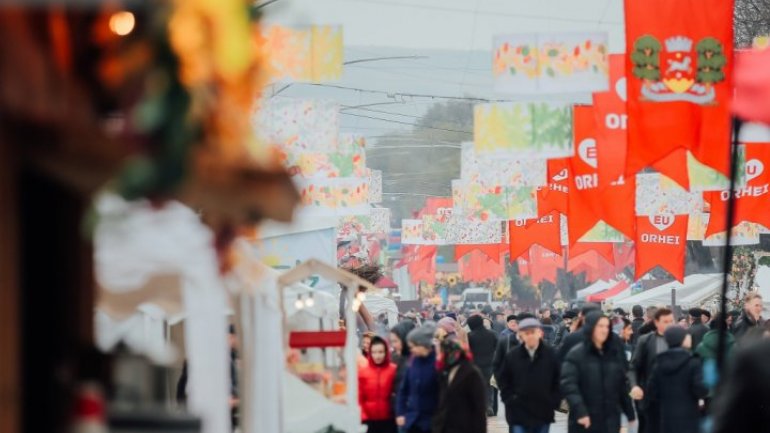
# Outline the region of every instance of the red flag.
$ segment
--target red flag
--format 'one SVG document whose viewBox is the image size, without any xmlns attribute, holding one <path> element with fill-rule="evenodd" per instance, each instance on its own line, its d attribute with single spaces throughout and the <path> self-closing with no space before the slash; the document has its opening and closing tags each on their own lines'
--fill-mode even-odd
<svg viewBox="0 0 770 433">
<path fill-rule="evenodd" d="M 625 0 L 627 54 L 628 124 L 628 144 L 626 174 L 630 176 L 664 158 L 678 148 L 690 149 L 699 161 L 727 175 L 729 170 L 731 71 L 733 67 L 733 0 Z"/>
<path fill-rule="evenodd" d="M 510 251 L 510 257 L 514 258 L 520 256 L 526 252 L 532 245 L 537 244 L 558 254 L 562 251 L 560 235 L 560 214 L 554 211 L 549 214 L 535 221 L 535 223 L 527 225 L 527 220 L 517 220 L 509 222 Z"/>
<path fill-rule="evenodd" d="M 575 244 L 570 246 L 568 250 L 570 259 L 574 258 L 582 254 L 592 251 L 596 252 L 610 264 L 614 264 L 614 252 L 613 243 L 609 242 L 578 242 Z"/>
<path fill-rule="evenodd" d="M 473 251 L 479 251 L 486 255 L 490 259 L 496 262 L 500 262 L 501 256 L 509 249 L 507 244 L 477 244 L 472 245 L 455 245 L 455 257 L 458 261 L 463 257 Z"/>
<path fill-rule="evenodd" d="M 533 245 L 530 251 L 529 269 L 531 281 L 533 285 L 537 285 L 541 282 L 545 280 L 556 283 L 558 269 L 564 268 L 563 257 L 538 245 Z"/>
<path fill-rule="evenodd" d="M 635 265 L 635 245 L 632 241 L 627 243 L 616 243 L 613 245 L 614 253 L 615 273 L 621 273 L 626 267 Z"/>
<path fill-rule="evenodd" d="M 766 227 L 770 227 L 770 213 L 768 209 L 770 205 L 770 143 L 746 143 L 745 148 L 745 163 L 743 168 L 746 178 L 746 186 L 735 191 L 735 212 L 734 227 L 745 221 L 761 224 Z M 708 237 L 714 234 L 726 231 L 727 223 L 727 207 L 730 194 L 726 191 L 704 192 L 704 197 L 710 208 L 710 216 L 705 236 Z"/>
<path fill-rule="evenodd" d="M 591 106 L 576 106 L 573 113 L 574 125 L 573 131 L 576 148 L 576 155 L 568 160 L 570 169 L 570 192 L 568 196 L 568 213 L 569 241 L 572 246 L 598 222 L 602 220 L 631 239 L 634 235 L 634 217 L 635 177 L 620 179 L 605 188 L 600 188 L 595 136 L 596 131 L 594 114 Z"/>
<path fill-rule="evenodd" d="M 601 187 L 605 187 L 623 175 L 626 159 L 627 135 L 625 56 L 622 54 L 614 54 L 609 56 L 610 69 L 609 73 L 610 87 L 608 91 L 593 94 L 593 102 L 596 130 L 595 134 L 598 163 L 598 180 Z"/>
<path fill-rule="evenodd" d="M 567 214 L 568 205 L 567 200 L 569 185 L 569 167 L 567 159 L 554 159 L 548 161 L 548 182 L 547 186 L 539 187 L 537 199 L 538 207 L 538 215 L 542 217 L 547 215 L 554 211 Z"/>
<path fill-rule="evenodd" d="M 436 265 L 437 246 L 416 245 L 414 255 L 407 265 L 410 276 L 413 283 L 423 281 L 431 284 L 435 283 Z"/>
<path fill-rule="evenodd" d="M 505 263 L 498 260 L 497 261 L 490 259 L 487 255 L 482 252 L 474 249 L 458 261 L 458 270 L 465 281 L 476 282 L 482 282 L 490 279 L 495 280 L 505 275 Z"/>
<path fill-rule="evenodd" d="M 736 65 L 734 77 L 735 81 L 735 99 L 733 107 L 735 114 L 745 120 L 754 121 L 770 124 L 770 77 L 767 73 L 770 68 L 770 49 L 745 51 L 736 53 Z"/>
<path fill-rule="evenodd" d="M 658 214 L 660 215 L 642 216 L 637 217 L 636 257 L 635 276 L 637 280 L 657 266 L 661 267 L 669 272 L 679 281 L 684 281 L 686 244 L 688 220 L 688 215 Z"/>
</svg>

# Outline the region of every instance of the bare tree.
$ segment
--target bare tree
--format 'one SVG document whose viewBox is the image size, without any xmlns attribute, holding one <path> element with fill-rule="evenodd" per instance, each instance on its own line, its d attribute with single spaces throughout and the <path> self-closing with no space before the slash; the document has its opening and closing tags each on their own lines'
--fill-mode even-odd
<svg viewBox="0 0 770 433">
<path fill-rule="evenodd" d="M 753 39 L 758 36 L 770 35 L 770 0 L 735 0 L 734 24 L 735 36 L 735 44 L 736 48 L 743 48 L 751 46 Z"/>
</svg>

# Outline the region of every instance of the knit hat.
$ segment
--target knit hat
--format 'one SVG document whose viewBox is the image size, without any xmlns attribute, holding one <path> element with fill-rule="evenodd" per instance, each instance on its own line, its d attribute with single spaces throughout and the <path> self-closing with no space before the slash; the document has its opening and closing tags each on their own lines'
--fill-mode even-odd
<svg viewBox="0 0 770 433">
<path fill-rule="evenodd" d="M 536 319 L 532 318 L 527 318 L 520 322 L 519 326 L 519 330 L 522 331 L 529 329 L 533 329 L 535 328 L 539 329 L 542 328 L 541 322 Z"/>
<path fill-rule="evenodd" d="M 577 312 L 573 310 L 568 310 L 570 311 L 566 311 L 563 315 L 563 319 L 575 319 L 578 315 L 578 313 Z"/>
<path fill-rule="evenodd" d="M 453 318 L 449 317 L 445 317 L 438 321 L 437 326 L 439 329 L 443 329 L 447 334 L 456 334 L 457 322 Z"/>
<path fill-rule="evenodd" d="M 518 320 L 518 317 L 516 315 L 512 314 L 510 315 L 508 315 L 506 319 L 506 322 L 514 321 Z"/>
<path fill-rule="evenodd" d="M 665 330 L 664 334 L 664 338 L 670 348 L 676 348 L 681 347 L 685 339 L 688 334 L 687 330 L 679 326 L 671 326 Z"/>
<path fill-rule="evenodd" d="M 701 309 L 697 308 L 691 308 L 689 311 L 690 318 L 691 317 L 696 319 L 700 319 L 702 316 L 703 312 Z"/>
<path fill-rule="evenodd" d="M 634 305 L 632 308 L 632 314 L 634 318 L 642 318 L 644 314 L 643 306 L 639 305 Z"/>
<path fill-rule="evenodd" d="M 533 314 L 524 312 L 525 313 L 521 313 L 518 315 L 518 319 L 520 322 L 528 318 L 535 318 L 537 317 Z"/>
<path fill-rule="evenodd" d="M 433 348 L 433 341 L 436 329 L 436 324 L 429 322 L 420 327 L 413 330 L 409 332 L 407 336 L 407 340 L 417 346 L 429 348 Z"/>
</svg>

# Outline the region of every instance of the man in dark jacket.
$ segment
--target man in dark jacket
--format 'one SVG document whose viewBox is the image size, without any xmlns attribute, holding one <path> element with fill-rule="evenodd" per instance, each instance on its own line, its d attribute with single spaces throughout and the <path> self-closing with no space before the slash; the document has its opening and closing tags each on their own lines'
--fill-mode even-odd
<svg viewBox="0 0 770 433">
<path fill-rule="evenodd" d="M 507 353 L 502 369 L 497 376 L 497 382 L 500 387 L 502 399 L 506 408 L 506 419 L 512 433 L 546 433 L 554 420 L 554 412 L 560 401 L 560 366 L 554 350 L 542 341 L 543 336 L 540 322 L 533 318 L 521 321 L 519 334 L 523 343 Z"/>
<path fill-rule="evenodd" d="M 644 399 L 644 392 L 647 388 L 649 379 L 655 364 L 658 355 L 668 350 L 668 346 L 664 337 L 664 333 L 666 329 L 674 324 L 674 316 L 672 310 L 665 308 L 661 308 L 656 311 L 654 319 L 656 331 L 642 336 L 638 341 L 631 363 L 630 381 L 633 387 L 631 391 L 632 398 L 639 401 L 637 407 L 639 414 L 639 433 L 657 433 L 655 429 L 647 430 L 647 403 Z"/>
<path fill-rule="evenodd" d="M 496 377 L 503 365 L 504 360 L 508 352 L 519 344 L 519 341 L 517 336 L 518 328 L 518 317 L 515 315 L 508 315 L 508 328 L 502 333 L 498 339 L 497 347 L 495 351 L 493 362 L 493 372 Z"/>
<path fill-rule="evenodd" d="M 569 310 L 571 311 L 567 311 L 563 314 L 562 321 L 558 326 L 553 344 L 554 348 L 560 348 L 566 338 L 570 333 L 570 329 L 573 322 L 579 314 L 575 311 Z"/>
<path fill-rule="evenodd" d="M 739 342 L 746 333 L 752 328 L 762 326 L 762 321 L 761 314 L 764 307 L 762 296 L 755 292 L 752 292 L 746 296 L 743 313 L 733 326 L 733 332 L 736 338 Z"/>
<path fill-rule="evenodd" d="M 612 343 L 609 319 L 600 312 L 592 312 L 587 316 L 582 333 L 584 340 L 570 351 L 562 365 L 561 380 L 561 390 L 570 406 L 568 429 L 569 433 L 589 432 L 594 433 L 617 433 L 621 426 L 621 411 L 625 414 L 630 423 L 635 422 L 635 415 L 629 394 L 626 375 L 627 365 L 620 346 Z"/>
<path fill-rule="evenodd" d="M 486 385 L 489 389 L 488 408 L 489 415 L 494 415 L 493 404 L 492 400 L 493 396 L 493 391 L 489 385 L 493 372 L 493 366 L 494 356 L 497 346 L 497 335 L 492 331 L 485 328 L 483 318 L 479 315 L 475 315 L 470 317 L 467 321 L 470 331 L 468 335 L 468 343 L 475 363 L 481 372 Z"/>
<path fill-rule="evenodd" d="M 699 400 L 705 398 L 708 392 L 703 380 L 703 372 L 701 363 L 698 358 L 691 355 L 690 351 L 692 340 L 687 330 L 678 326 L 671 326 L 664 332 L 664 337 L 668 345 L 669 349 L 658 356 L 648 384 L 649 419 L 648 430 L 660 433 L 699 433 L 700 429 L 701 415 L 699 407 Z"/>
<path fill-rule="evenodd" d="M 494 312 L 492 315 L 492 331 L 496 333 L 499 337 L 503 331 L 504 332 L 507 328 L 505 320 L 505 314 L 498 312 Z"/>
<path fill-rule="evenodd" d="M 701 342 L 702 342 L 703 338 L 708 331 L 708 329 L 702 322 L 703 311 L 699 308 L 693 308 L 689 310 L 690 324 L 689 333 L 692 339 L 692 347 L 696 349 Z"/>
<path fill-rule="evenodd" d="M 638 337 L 639 338 L 650 333 L 654 332 L 656 328 L 654 318 L 658 308 L 654 306 L 651 306 L 646 308 L 646 320 L 644 324 L 639 328 Z"/>
<path fill-rule="evenodd" d="M 584 341 L 584 334 L 581 332 L 573 332 L 565 337 L 558 352 L 559 362 L 563 362 L 570 350 Z M 578 316 L 577 320 L 582 323 L 591 312 L 600 311 L 600 306 L 596 304 L 585 304 L 582 308 Z"/>
</svg>

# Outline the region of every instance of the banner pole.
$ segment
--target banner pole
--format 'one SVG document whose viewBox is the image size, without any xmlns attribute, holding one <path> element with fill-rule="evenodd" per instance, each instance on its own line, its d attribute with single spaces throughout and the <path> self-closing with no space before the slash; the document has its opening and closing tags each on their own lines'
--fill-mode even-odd
<svg viewBox="0 0 770 433">
<path fill-rule="evenodd" d="M 743 122 L 735 116 L 732 120 L 733 128 L 732 140 L 728 156 L 730 159 L 730 170 L 729 197 L 727 205 L 726 232 L 726 238 L 725 251 L 723 259 L 723 279 L 720 297 L 720 311 L 722 315 L 722 319 L 718 324 L 719 333 L 717 357 L 717 366 L 721 378 L 724 369 L 727 332 L 726 320 L 727 312 L 727 295 L 729 280 L 729 276 L 732 269 L 733 257 L 733 252 L 731 244 L 732 230 L 735 217 L 735 186 L 739 168 L 736 153 L 738 148 L 740 131 Z"/>
</svg>

